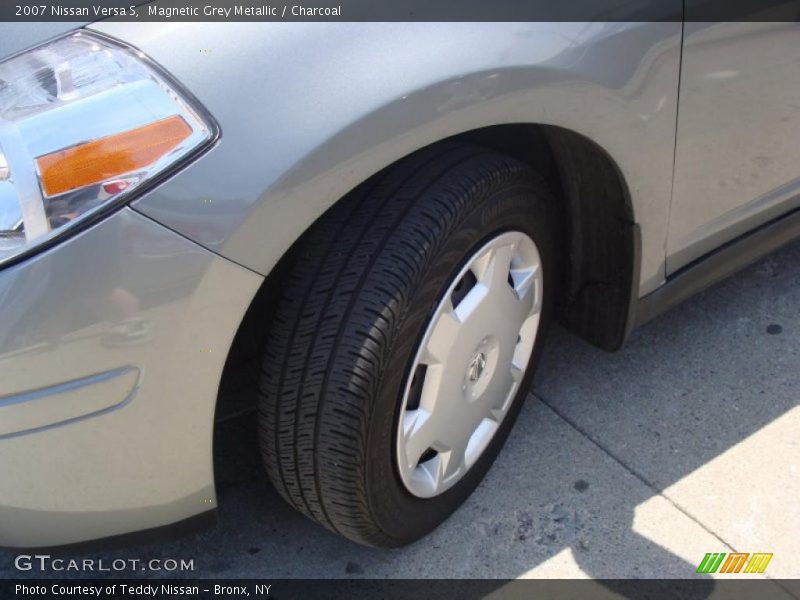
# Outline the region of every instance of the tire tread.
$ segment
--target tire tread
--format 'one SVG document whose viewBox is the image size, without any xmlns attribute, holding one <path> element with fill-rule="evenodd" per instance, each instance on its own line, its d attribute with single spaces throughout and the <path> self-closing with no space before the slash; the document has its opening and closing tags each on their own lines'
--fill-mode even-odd
<svg viewBox="0 0 800 600">
<path fill-rule="evenodd" d="M 375 394 L 394 333 L 403 315 L 398 313 L 407 292 L 417 284 L 428 259 L 449 229 L 456 227 L 466 201 L 498 181 L 529 181 L 533 173 L 526 165 L 486 149 L 470 146 L 444 145 L 418 154 L 377 176 L 333 207 L 304 236 L 283 282 L 282 293 L 266 345 L 260 381 L 258 415 L 262 458 L 270 479 L 284 499 L 308 517 L 349 538 L 372 545 L 396 545 L 400 542 L 388 538 L 373 518 L 365 485 L 365 469 L 370 403 L 366 400 Z"/>
</svg>

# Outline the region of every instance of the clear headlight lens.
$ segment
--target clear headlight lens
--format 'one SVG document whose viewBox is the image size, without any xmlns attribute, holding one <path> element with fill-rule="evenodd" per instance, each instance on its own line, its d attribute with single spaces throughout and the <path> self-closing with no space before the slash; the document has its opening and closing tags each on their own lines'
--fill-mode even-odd
<svg viewBox="0 0 800 600">
<path fill-rule="evenodd" d="M 58 235 L 93 214 L 129 197 L 139 187 L 164 173 L 214 140 L 216 134 L 212 121 L 151 64 L 138 52 L 83 30 L 0 63 L 0 266 L 5 262 Z"/>
</svg>

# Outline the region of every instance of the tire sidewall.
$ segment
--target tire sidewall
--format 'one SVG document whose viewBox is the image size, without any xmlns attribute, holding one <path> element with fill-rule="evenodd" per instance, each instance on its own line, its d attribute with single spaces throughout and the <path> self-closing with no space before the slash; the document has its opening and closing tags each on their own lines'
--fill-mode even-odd
<svg viewBox="0 0 800 600">
<path fill-rule="evenodd" d="M 553 306 L 553 289 L 556 283 L 556 240 L 554 203 L 545 183 L 527 168 L 521 168 L 505 181 L 498 183 L 480 197 L 467 199 L 430 251 L 419 279 L 408 291 L 396 339 L 387 352 L 382 382 L 374 397 L 366 447 L 366 493 L 370 511 L 383 533 L 399 546 L 418 539 L 436 527 L 464 501 L 483 479 L 502 447 L 528 393 L 542 349 Z M 542 261 L 543 277 L 543 306 L 533 352 L 521 384 L 509 410 L 491 441 L 478 460 L 452 488 L 433 498 L 420 498 L 412 495 L 401 481 L 396 462 L 396 436 L 405 386 L 416 351 L 436 307 L 455 277 L 469 258 L 489 240 L 506 231 L 519 231 L 528 235 L 536 244 Z"/>
</svg>

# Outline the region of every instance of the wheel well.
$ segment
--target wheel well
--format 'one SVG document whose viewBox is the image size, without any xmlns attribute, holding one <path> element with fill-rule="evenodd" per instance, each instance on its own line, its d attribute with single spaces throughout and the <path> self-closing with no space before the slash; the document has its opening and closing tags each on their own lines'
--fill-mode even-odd
<svg viewBox="0 0 800 600">
<path fill-rule="evenodd" d="M 459 135 L 456 139 L 490 147 L 531 165 L 545 177 L 560 200 L 562 231 L 562 278 L 557 306 L 558 321 L 569 330 L 597 346 L 607 350 L 617 350 L 622 346 L 629 332 L 631 320 L 629 314 L 632 304 L 638 296 L 639 241 L 629 194 L 623 176 L 610 156 L 599 146 L 584 136 L 563 128 L 539 125 L 514 124 L 489 127 Z"/>
<path fill-rule="evenodd" d="M 559 127 L 525 124 L 492 126 L 460 134 L 447 140 L 472 143 L 491 148 L 534 166 L 547 180 L 561 202 L 562 248 L 566 260 L 562 261 L 562 278 L 557 306 L 558 319 L 569 331 L 606 350 L 620 349 L 629 331 L 629 314 L 633 301 L 637 297 L 639 240 L 627 187 L 615 163 L 598 145 L 576 133 Z M 231 348 L 221 382 L 217 414 L 218 419 L 254 406 L 259 368 L 258 360 L 280 290 L 281 278 L 297 246 L 296 241 L 266 279 L 243 319 Z"/>
</svg>

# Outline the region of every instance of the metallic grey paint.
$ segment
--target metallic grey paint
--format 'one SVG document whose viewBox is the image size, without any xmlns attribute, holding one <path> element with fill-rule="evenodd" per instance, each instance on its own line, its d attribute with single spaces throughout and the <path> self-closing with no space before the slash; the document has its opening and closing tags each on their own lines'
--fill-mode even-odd
<svg viewBox="0 0 800 600">
<path fill-rule="evenodd" d="M 134 203 L 133 207 L 235 261 L 266 275 L 304 228 L 339 198 L 378 170 L 422 147 L 461 132 L 502 123 L 540 123 L 566 127 L 595 141 L 616 161 L 631 191 L 635 218 L 642 228 L 641 294 L 652 290 L 665 280 L 664 255 L 672 177 L 681 23 L 225 23 L 183 23 L 159 24 L 103 22 L 91 26 L 140 48 L 184 84 L 216 118 L 222 130 L 220 146 L 159 190 Z"/>
<path fill-rule="evenodd" d="M 798 148 L 796 29 L 778 25 L 688 25 L 686 32 L 674 192 L 673 184 L 682 30 L 681 23 L 226 23 L 101 23 L 90 27 L 141 49 L 192 92 L 218 121 L 222 134 L 217 147 L 127 207 L 41 253 L 0 272 L 0 478 L 9 483 L 0 487 L 0 546 L 62 545 L 172 523 L 215 507 L 211 436 L 220 375 L 235 332 L 261 283 L 287 249 L 325 209 L 369 176 L 411 152 L 452 135 L 497 124 L 534 123 L 561 126 L 591 139 L 612 157 L 626 181 L 641 234 L 640 296 L 659 288 L 667 274 L 736 235 L 798 204 L 793 161 Z M 0 56 L 10 55 L 74 27 L 70 24 L 6 26 L 0 41 Z"/>
<path fill-rule="evenodd" d="M 736 237 L 800 206 L 800 170 L 797 165 L 800 151 L 800 78 L 797 73 L 800 62 L 800 23 L 687 23 L 682 70 L 674 188 L 667 255 L 668 271 L 672 272 Z"/>
<path fill-rule="evenodd" d="M 175 522 L 216 506 L 212 465 L 212 432 L 218 384 L 227 352 L 240 320 L 263 278 L 214 254 L 127 208 L 58 246 L 0 272 L 0 432 L 18 434 L 0 437 L 0 546 L 48 546 L 108 536 Z"/>
</svg>

